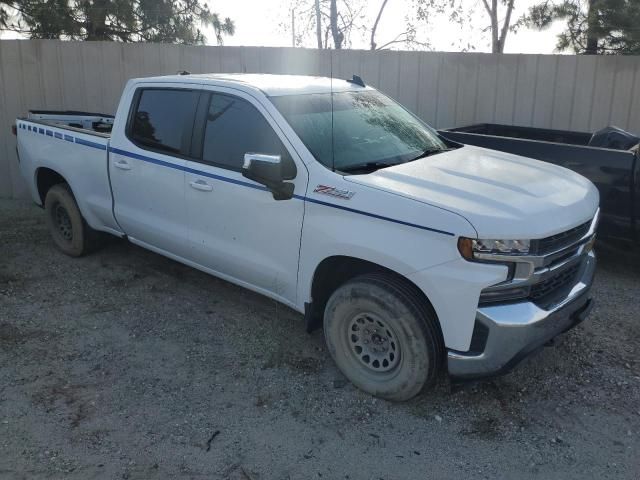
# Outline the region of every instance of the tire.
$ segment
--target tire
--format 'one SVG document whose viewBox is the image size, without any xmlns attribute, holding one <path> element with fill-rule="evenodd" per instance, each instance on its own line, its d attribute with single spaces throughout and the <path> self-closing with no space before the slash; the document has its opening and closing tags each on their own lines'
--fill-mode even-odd
<svg viewBox="0 0 640 480">
<path fill-rule="evenodd" d="M 67 184 L 58 184 L 51 187 L 46 194 L 45 201 L 46 222 L 55 245 L 64 253 L 73 257 L 78 257 L 89 253 L 95 245 L 95 236 L 97 232 L 90 228 L 82 216 L 75 200 Z"/>
<path fill-rule="evenodd" d="M 429 303 L 420 297 L 415 287 L 389 274 L 377 273 L 359 276 L 339 287 L 332 295 L 327 303 L 324 316 L 324 332 L 329 351 L 340 370 L 356 387 L 375 396 L 394 401 L 404 401 L 413 397 L 425 388 L 433 385 L 441 366 L 444 354 L 444 346 L 436 315 Z"/>
</svg>

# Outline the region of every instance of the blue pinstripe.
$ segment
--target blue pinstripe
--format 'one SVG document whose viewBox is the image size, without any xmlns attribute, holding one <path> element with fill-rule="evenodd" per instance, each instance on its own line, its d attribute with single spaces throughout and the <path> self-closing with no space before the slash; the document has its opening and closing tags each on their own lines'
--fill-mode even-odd
<svg viewBox="0 0 640 480">
<path fill-rule="evenodd" d="M 107 151 L 117 154 L 140 160 L 161 166 L 199 175 L 216 180 L 267 192 L 269 189 L 264 186 L 211 173 L 187 167 L 144 155 L 139 154 L 113 147 L 108 147 L 105 145 L 69 135 L 64 134 L 64 140 L 89 147 Z M 294 199 L 300 200 L 373 218 L 419 229 L 449 236 L 456 236 L 453 233 L 438 229 L 408 222 L 361 210 L 300 195 L 293 195 Z M 45 129 L 39 128 L 37 133 L 45 134 Z M 55 138 L 61 139 L 63 136 L 55 132 Z M 53 132 L 47 130 L 45 135 L 52 136 Z M 33 127 L 33 132 L 37 131 L 36 127 Z"/>
</svg>

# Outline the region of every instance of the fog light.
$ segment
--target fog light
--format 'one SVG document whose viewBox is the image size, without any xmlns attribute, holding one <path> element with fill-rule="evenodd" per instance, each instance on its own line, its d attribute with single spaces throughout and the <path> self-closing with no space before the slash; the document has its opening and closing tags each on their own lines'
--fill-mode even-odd
<svg viewBox="0 0 640 480">
<path fill-rule="evenodd" d="M 518 287 L 495 290 L 490 290 L 481 292 L 480 299 L 480 304 L 492 303 L 513 300 L 525 298 L 529 296 L 530 291 L 530 287 Z"/>
</svg>

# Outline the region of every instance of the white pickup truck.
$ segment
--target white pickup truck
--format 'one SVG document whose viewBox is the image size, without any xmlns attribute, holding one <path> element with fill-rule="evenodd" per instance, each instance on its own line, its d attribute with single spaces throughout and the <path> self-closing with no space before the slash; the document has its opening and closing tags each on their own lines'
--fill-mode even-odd
<svg viewBox="0 0 640 480">
<path fill-rule="evenodd" d="M 588 180 L 564 168 L 525 158 L 448 141 L 400 105 L 356 77 L 348 81 L 317 77 L 243 74 L 181 75 L 130 80 L 126 86 L 115 117 L 95 114 L 33 111 L 15 123 L 20 167 L 34 201 L 45 208 L 53 240 L 63 252 L 78 257 L 90 250 L 95 232 L 108 232 L 178 261 L 266 295 L 304 314 L 308 330 L 323 324 L 328 349 L 341 371 L 359 388 L 386 399 L 406 400 L 432 384 L 443 367 L 455 379 L 470 379 L 503 373 L 531 352 L 585 318 L 592 304 L 589 293 L 595 267 L 593 246 L 599 209 L 598 191 Z"/>
</svg>

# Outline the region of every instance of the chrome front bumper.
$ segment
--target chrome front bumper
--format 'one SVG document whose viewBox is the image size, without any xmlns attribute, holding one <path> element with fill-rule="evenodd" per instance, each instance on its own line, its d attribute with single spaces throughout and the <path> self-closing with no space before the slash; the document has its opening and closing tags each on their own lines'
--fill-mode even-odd
<svg viewBox="0 0 640 480">
<path fill-rule="evenodd" d="M 592 251 L 585 255 L 577 281 L 566 298 L 547 310 L 541 308 L 531 301 L 479 307 L 476 316 L 476 323 L 485 333 L 486 340 L 481 352 L 461 352 L 450 350 L 448 354 L 448 369 L 452 378 L 461 380 L 492 376 L 506 373 L 524 358 L 558 335 L 568 330 L 585 319 L 592 307 L 592 301 L 589 295 L 596 264 L 595 253 Z"/>
</svg>

